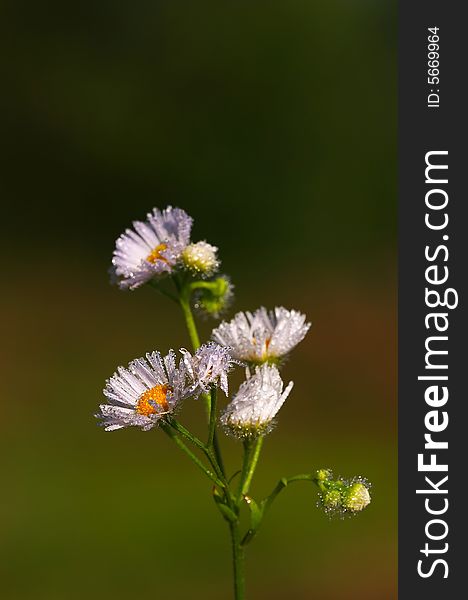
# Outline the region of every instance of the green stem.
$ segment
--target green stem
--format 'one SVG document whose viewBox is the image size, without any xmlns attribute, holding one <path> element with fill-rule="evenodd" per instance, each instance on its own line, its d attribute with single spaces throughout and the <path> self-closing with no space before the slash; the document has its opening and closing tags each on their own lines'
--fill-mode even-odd
<svg viewBox="0 0 468 600">
<path fill-rule="evenodd" d="M 246 445 L 244 457 L 246 465 L 245 473 L 241 478 L 241 482 L 239 500 L 248 493 L 256 468 L 263 443 L 263 437 L 258 437 L 252 449 Z"/>
<path fill-rule="evenodd" d="M 277 484 L 270 494 L 260 504 L 261 513 L 256 525 L 249 529 L 242 540 L 241 544 L 244 548 L 252 540 L 258 531 L 265 515 L 280 492 L 291 483 L 298 481 L 318 482 L 313 474 L 301 474 L 287 478 L 282 478 Z"/>
<path fill-rule="evenodd" d="M 180 295 L 179 302 L 183 312 L 187 328 L 190 338 L 193 349 L 195 351 L 201 346 L 200 340 L 193 315 L 190 304 L 190 297 L 183 290 Z"/>
<path fill-rule="evenodd" d="M 181 288 L 179 301 L 185 320 L 186 325 L 194 353 L 201 345 L 200 339 L 190 304 L 190 287 Z M 207 414 L 209 419 L 211 412 L 211 405 L 210 396 L 207 394 L 203 394 L 202 397 L 204 401 Z"/>
<path fill-rule="evenodd" d="M 244 550 L 240 542 L 239 525 L 237 521 L 229 524 L 231 537 L 232 553 L 233 564 L 234 584 L 234 596 L 235 600 L 244 600 L 245 594 L 244 558 Z"/>
<path fill-rule="evenodd" d="M 207 446 L 197 437 L 189 431 L 175 419 L 172 418 L 168 420 L 169 425 L 201 450 L 209 460 L 217 475 L 224 483 L 224 487 L 227 486 L 223 469 L 221 467 L 218 462 L 215 454 L 211 448 Z"/>
<path fill-rule="evenodd" d="M 214 386 L 211 390 L 210 407 L 210 416 L 209 425 L 208 440 L 207 444 L 208 448 L 212 448 L 214 440 L 216 430 L 217 408 L 217 390 Z"/>
<path fill-rule="evenodd" d="M 311 474 L 298 474 L 300 475 L 293 476 L 289 478 L 282 478 L 277 484 L 269 496 L 266 497 L 262 503 L 263 509 L 263 513 L 265 514 L 273 502 L 281 491 L 291 483 L 298 481 L 306 481 L 315 482 L 315 477 Z"/>
<path fill-rule="evenodd" d="M 242 499 L 242 495 L 244 487 L 245 482 L 249 471 L 251 458 L 252 454 L 253 445 L 251 440 L 245 440 L 243 444 L 243 456 L 242 467 L 239 482 L 237 497 L 237 503 L 239 504 Z"/>
<path fill-rule="evenodd" d="M 203 442 L 199 438 L 194 435 L 188 430 L 179 422 L 173 418 L 168 418 L 167 421 L 171 427 L 186 438 L 192 443 L 203 451 L 205 452 L 207 448 Z"/>
<path fill-rule="evenodd" d="M 237 509 L 226 482 L 224 465 L 216 432 L 216 390 L 212 390 L 211 397 L 207 394 L 203 395 L 209 422 L 208 444 L 206 446 L 176 422 L 176 428 L 202 450 L 210 461 L 218 476 L 222 480 L 227 503 L 233 509 Z M 230 523 L 233 559 L 235 600 L 244 600 L 244 551 L 240 540 L 238 520 Z M 195 352 L 201 345 L 196 325 L 191 308 L 190 302 L 191 294 L 194 288 L 175 279 L 175 283 L 179 293 L 179 302 L 184 316 L 192 347 Z"/>
<path fill-rule="evenodd" d="M 184 443 L 167 425 L 161 424 L 161 428 L 175 443 L 204 473 L 207 476 L 217 485 L 221 488 L 225 488 L 225 484 L 213 473 L 208 469 L 206 467 L 199 459 Z"/>
<path fill-rule="evenodd" d="M 175 279 L 174 281 L 179 293 L 179 302 L 183 312 L 187 329 L 190 337 L 193 349 L 195 351 L 199 348 L 201 344 L 193 314 L 190 304 L 190 300 L 193 284 L 184 284 Z M 224 477 L 225 475 L 225 470 L 216 430 L 214 430 L 212 443 L 217 463 Z M 211 404 L 211 397 L 207 394 L 203 394 L 202 397 L 205 403 L 205 407 L 207 412 L 208 418 L 211 422 L 212 415 Z"/>
<path fill-rule="evenodd" d="M 205 289 L 212 290 L 217 287 L 217 284 L 209 281 L 205 281 L 200 280 L 196 281 L 195 281 L 190 284 L 190 290 L 192 291 L 198 289 Z"/>
<path fill-rule="evenodd" d="M 224 477 L 226 477 L 226 473 L 223 460 L 220 446 L 216 431 L 214 431 L 213 442 L 214 453 L 218 464 L 222 473 Z"/>
</svg>

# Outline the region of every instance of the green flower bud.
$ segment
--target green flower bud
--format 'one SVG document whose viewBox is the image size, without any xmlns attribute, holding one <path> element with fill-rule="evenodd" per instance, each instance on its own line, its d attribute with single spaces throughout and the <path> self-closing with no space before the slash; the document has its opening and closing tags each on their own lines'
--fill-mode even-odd
<svg viewBox="0 0 468 600">
<path fill-rule="evenodd" d="M 196 288 L 195 301 L 195 308 L 199 309 L 202 313 L 218 318 L 229 306 L 233 297 L 233 286 L 228 277 L 223 275 L 211 281 L 203 282 L 201 286 Z"/>
<path fill-rule="evenodd" d="M 357 481 L 348 487 L 345 492 L 344 497 L 343 506 L 348 510 L 352 512 L 359 512 L 368 506 L 371 500 L 370 494 L 368 489 L 364 483 Z"/>
<path fill-rule="evenodd" d="M 331 490 L 322 495 L 322 503 L 326 511 L 327 510 L 333 510 L 340 509 L 342 502 L 342 496 L 339 490 Z"/>
<path fill-rule="evenodd" d="M 209 277 L 219 269 L 219 262 L 217 258 L 217 248 L 203 241 L 195 243 L 189 244 L 182 253 L 182 261 L 185 267 L 196 276 Z"/>
<path fill-rule="evenodd" d="M 321 469 L 316 472 L 316 476 L 317 480 L 321 482 L 325 481 L 330 480 L 332 479 L 333 475 L 332 471 L 329 469 Z"/>
</svg>

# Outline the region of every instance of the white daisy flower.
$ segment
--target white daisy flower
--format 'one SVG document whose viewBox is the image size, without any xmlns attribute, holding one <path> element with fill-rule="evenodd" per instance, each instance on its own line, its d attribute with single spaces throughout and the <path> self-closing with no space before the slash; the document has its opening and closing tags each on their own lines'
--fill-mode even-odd
<svg viewBox="0 0 468 600">
<path fill-rule="evenodd" d="M 201 241 L 196 243 L 190 244 L 186 247 L 182 253 L 182 260 L 185 267 L 195 276 L 210 277 L 218 270 L 220 263 L 217 257 L 218 248 L 204 241 Z"/>
<path fill-rule="evenodd" d="M 283 390 L 283 382 L 277 368 L 268 364 L 264 364 L 256 369 L 254 375 L 241 384 L 240 388 L 221 416 L 220 421 L 228 434 L 241 438 L 252 438 L 264 435 L 270 432 L 274 424 L 274 418 L 288 396 L 293 386 L 293 381 Z"/>
<path fill-rule="evenodd" d="M 112 261 L 114 274 L 118 281 L 119 286 L 123 289 L 135 289 L 156 276 L 172 272 L 183 251 L 190 241 L 190 235 L 193 220 L 183 209 L 168 207 L 161 212 L 155 208 L 148 214 L 145 222 L 137 221 L 133 222 L 134 229 L 128 229 L 117 239 Z"/>
<path fill-rule="evenodd" d="M 222 322 L 212 333 L 212 337 L 216 342 L 232 348 L 232 355 L 238 359 L 257 364 L 267 362 L 276 363 L 296 346 L 305 336 L 311 324 L 305 322 L 306 316 L 294 310 L 288 310 L 282 307 L 277 307 L 272 311 L 267 311 L 263 306 L 253 313 L 247 312 L 238 312 L 230 322 Z"/>
<path fill-rule="evenodd" d="M 213 385 L 220 387 L 227 397 L 228 393 L 228 379 L 227 375 L 234 363 L 239 362 L 232 359 L 229 348 L 217 344 L 213 342 L 210 342 L 201 346 L 193 355 L 185 349 L 180 350 L 183 355 L 183 360 L 187 374 L 192 384 L 194 393 L 207 393 Z"/>
<path fill-rule="evenodd" d="M 153 428 L 164 415 L 173 413 L 181 401 L 190 395 L 191 389 L 186 384 L 185 370 L 176 367 L 176 354 L 171 350 L 165 358 L 158 352 L 147 353 L 146 358 L 139 358 L 129 363 L 128 368 L 119 367 L 116 373 L 106 382 L 106 386 L 103 392 L 108 400 L 107 404 L 100 405 L 100 413 L 96 416 L 101 419 L 106 431 L 110 431 L 129 426 L 136 426 L 145 431 Z"/>
</svg>

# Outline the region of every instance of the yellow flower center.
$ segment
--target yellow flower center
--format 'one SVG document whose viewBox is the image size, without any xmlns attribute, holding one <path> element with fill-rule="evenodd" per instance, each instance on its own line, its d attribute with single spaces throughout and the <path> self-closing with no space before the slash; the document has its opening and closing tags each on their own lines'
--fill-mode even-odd
<svg viewBox="0 0 468 600">
<path fill-rule="evenodd" d="M 161 243 L 153 249 L 147 257 L 146 260 L 152 264 L 156 263 L 157 259 L 162 261 L 167 262 L 166 258 L 160 254 L 167 249 L 167 244 L 163 243 Z"/>
<path fill-rule="evenodd" d="M 136 412 L 147 417 L 152 414 L 160 412 L 155 405 L 163 409 L 163 411 L 169 411 L 169 406 L 167 400 L 167 394 L 170 389 L 169 385 L 158 385 L 143 393 L 138 400 L 136 408 Z"/>
</svg>

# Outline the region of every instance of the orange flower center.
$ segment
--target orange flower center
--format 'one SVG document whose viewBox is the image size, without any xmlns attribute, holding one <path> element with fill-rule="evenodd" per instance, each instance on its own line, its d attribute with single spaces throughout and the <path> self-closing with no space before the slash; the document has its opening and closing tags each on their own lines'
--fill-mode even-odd
<svg viewBox="0 0 468 600">
<path fill-rule="evenodd" d="M 150 415 L 159 413 L 158 407 L 162 408 L 163 411 L 169 411 L 169 406 L 167 400 L 167 394 L 170 389 L 169 385 L 158 385 L 143 393 L 138 400 L 136 408 L 136 412 L 147 417 Z"/>
<path fill-rule="evenodd" d="M 167 249 L 167 244 L 163 243 L 161 243 L 153 249 L 147 257 L 146 260 L 152 264 L 156 263 L 157 259 L 162 261 L 167 262 L 166 258 L 160 254 Z"/>
</svg>

